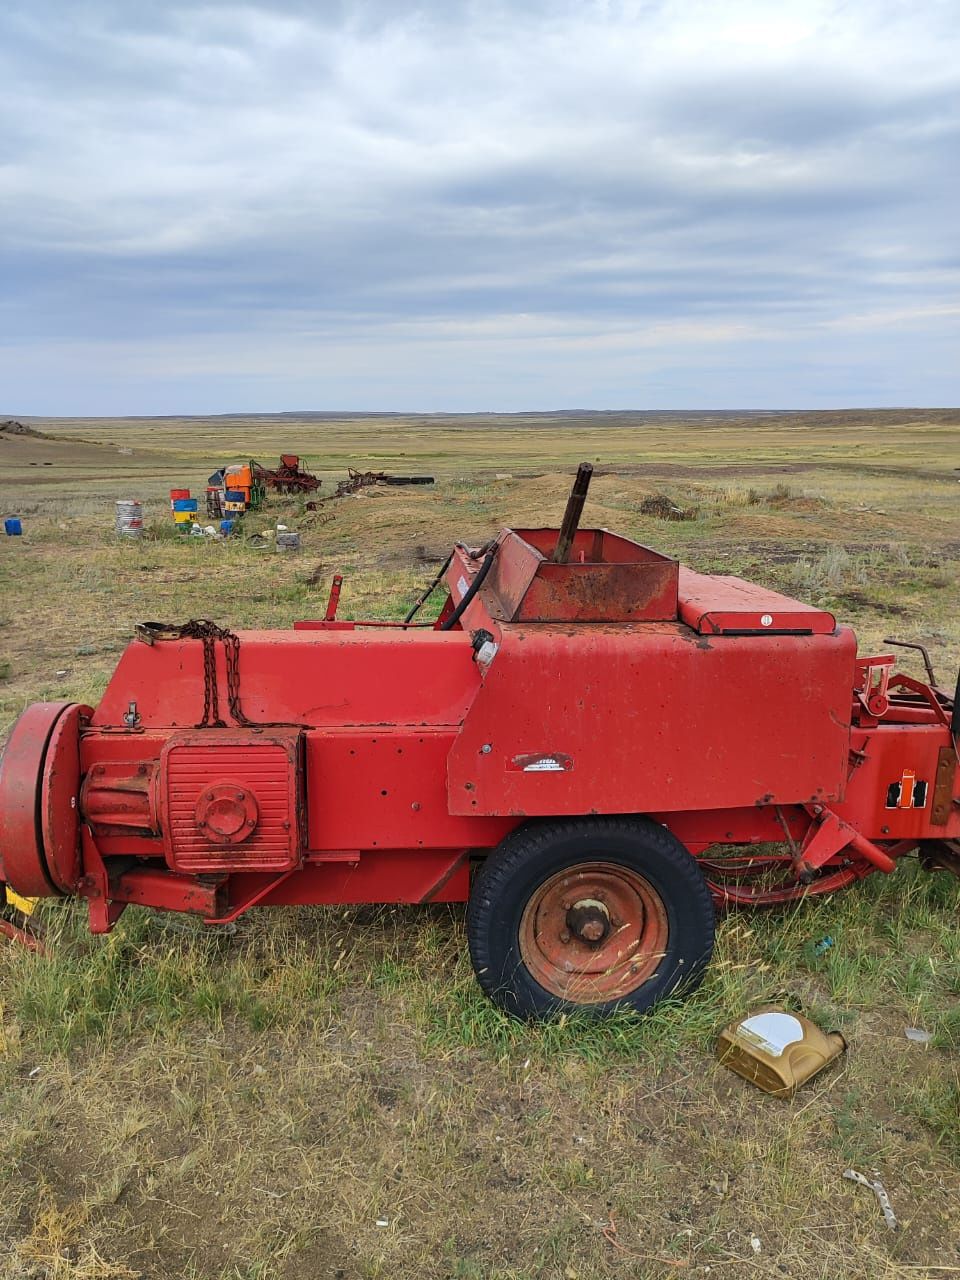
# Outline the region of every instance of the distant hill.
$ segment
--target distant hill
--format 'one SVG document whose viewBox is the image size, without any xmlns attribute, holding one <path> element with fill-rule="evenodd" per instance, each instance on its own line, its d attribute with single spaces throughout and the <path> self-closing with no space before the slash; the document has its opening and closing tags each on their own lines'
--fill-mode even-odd
<svg viewBox="0 0 960 1280">
<path fill-rule="evenodd" d="M 38 437 L 42 437 L 44 433 L 26 425 L 19 421 L 13 419 L 9 419 L 4 421 L 0 422 L 0 433 L 11 435 L 22 435 Z"/>
</svg>

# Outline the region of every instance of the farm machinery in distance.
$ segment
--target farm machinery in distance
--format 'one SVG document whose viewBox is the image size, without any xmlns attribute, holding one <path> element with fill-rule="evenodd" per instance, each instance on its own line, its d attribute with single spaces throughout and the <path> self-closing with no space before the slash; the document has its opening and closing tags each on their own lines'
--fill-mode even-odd
<svg viewBox="0 0 960 1280">
<path fill-rule="evenodd" d="M 281 454 L 279 467 L 270 470 L 257 463 L 251 463 L 255 478 L 265 489 L 269 488 L 280 494 L 303 494 L 315 492 L 321 487 L 322 481 L 314 475 L 301 468 L 299 455 Z"/>
<path fill-rule="evenodd" d="M 333 599 L 325 615 L 282 630 L 232 632 L 208 622 L 139 626 L 97 708 L 62 701 L 32 704 L 12 729 L 0 770 L 0 855 L 3 879 L 18 895 L 83 897 L 93 931 L 106 933 L 129 904 L 196 913 L 212 925 L 233 920 L 250 909 L 298 903 L 466 903 L 470 953 L 481 987 L 509 1013 L 527 1018 L 576 1009 L 600 1015 L 623 1005 L 640 1010 L 698 982 L 712 954 L 716 905 L 766 905 L 834 892 L 916 853 L 926 868 L 960 869 L 957 694 L 894 670 L 893 654 L 858 655 L 855 635 L 828 612 L 734 577 L 701 574 L 609 530 L 578 527 L 590 473 L 582 466 L 561 528 L 505 529 L 481 548 L 456 544 L 433 585 L 446 593 L 435 622 L 418 620 L 427 591 L 400 623 L 342 620 Z"/>
</svg>

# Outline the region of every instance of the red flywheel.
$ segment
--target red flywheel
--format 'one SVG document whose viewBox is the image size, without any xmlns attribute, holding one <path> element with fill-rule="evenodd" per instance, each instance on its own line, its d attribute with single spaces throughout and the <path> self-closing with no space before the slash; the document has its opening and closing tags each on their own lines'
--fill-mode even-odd
<svg viewBox="0 0 960 1280">
<path fill-rule="evenodd" d="M 52 896 L 75 890 L 80 874 L 79 823 L 78 801 L 80 782 L 79 735 L 81 720 L 93 714 L 88 706 L 67 702 L 32 703 L 14 724 L 0 760 L 0 877 L 17 892 L 28 897 Z"/>
</svg>

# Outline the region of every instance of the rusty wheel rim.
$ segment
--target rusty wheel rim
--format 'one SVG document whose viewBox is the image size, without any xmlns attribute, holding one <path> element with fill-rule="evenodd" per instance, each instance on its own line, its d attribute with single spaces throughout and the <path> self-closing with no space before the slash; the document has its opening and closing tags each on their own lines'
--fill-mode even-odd
<svg viewBox="0 0 960 1280">
<path fill-rule="evenodd" d="M 520 954 L 532 977 L 549 993 L 568 1002 L 585 1005 L 596 1004 L 626 997 L 654 975 L 666 951 L 669 931 L 666 909 L 662 898 L 645 878 L 631 868 L 618 864 L 598 861 L 578 864 L 550 877 L 534 890 L 525 908 L 519 926 Z"/>
</svg>

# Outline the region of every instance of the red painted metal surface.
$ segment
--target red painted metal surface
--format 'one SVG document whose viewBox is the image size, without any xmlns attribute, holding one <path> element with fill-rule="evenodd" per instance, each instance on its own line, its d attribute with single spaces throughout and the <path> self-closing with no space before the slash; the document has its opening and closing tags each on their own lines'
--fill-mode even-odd
<svg viewBox="0 0 960 1280">
<path fill-rule="evenodd" d="M 10 940 L 37 954 L 46 955 L 46 949 L 39 938 L 27 930 L 18 927 L 6 919 L 0 919 L 0 934 Z"/>
<path fill-rule="evenodd" d="M 315 904 L 414 903 L 420 904 L 466 901 L 469 890 L 469 851 L 465 849 L 444 850 L 396 849 L 385 848 L 363 853 L 357 851 L 306 865 L 293 876 L 281 879 L 252 875 L 231 877 L 229 885 L 232 903 L 265 888 L 268 892 L 259 900 L 267 907 L 311 902 Z"/>
<path fill-rule="evenodd" d="M 681 566 L 679 578 L 679 615 L 682 621 L 700 634 L 739 635 L 746 633 L 777 633 L 830 635 L 835 629 L 836 621 L 832 614 L 794 600 L 779 593 L 732 576 L 703 575 Z"/>
<path fill-rule="evenodd" d="M 682 624 L 661 622 L 625 627 L 502 626 L 499 651 L 451 749 L 448 766 L 449 801 L 451 812 L 523 816 L 598 813 L 666 812 L 839 800 L 846 784 L 854 636 L 843 627 L 833 635 L 790 636 L 698 637 Z M 564 768 L 516 767 L 529 755 L 570 759 Z M 469 625 L 484 625 L 474 612 Z"/>
<path fill-rule="evenodd" d="M 79 831 L 80 758 L 79 745 L 81 726 L 92 714 L 92 709 L 86 705 L 73 704 L 67 706 L 54 725 L 46 748 L 40 792 L 40 829 L 47 875 L 56 887 L 66 893 L 74 893 L 82 871 Z"/>
<path fill-rule="evenodd" d="M 567 565 L 550 562 L 557 530 L 502 532 L 488 575 L 474 595 L 472 585 L 489 552 L 454 551 L 439 621 L 451 621 L 468 591 L 473 595 L 453 629 L 339 621 L 333 616 L 284 631 L 239 632 L 239 724 L 229 717 L 229 677 L 222 638 L 213 644 L 220 711 L 228 727 L 198 729 L 205 703 L 203 644 L 194 638 L 131 642 L 95 712 L 64 703 L 31 706 L 14 728 L 0 768 L 0 857 L 7 882 L 29 896 L 75 891 L 87 899 L 92 929 L 107 931 L 128 903 L 231 919 L 251 907 L 299 903 L 463 901 L 469 894 L 469 865 L 531 816 L 651 814 L 699 857 L 718 901 L 742 904 L 775 903 L 842 888 L 916 848 L 941 849 L 960 838 L 960 783 L 949 727 L 949 699 L 921 682 L 893 674 L 890 655 L 857 658 L 853 634 L 827 613 L 734 578 L 700 575 L 608 531 L 579 530 Z M 584 938 L 597 926 L 596 907 L 587 906 Z M 546 935 L 533 923 L 527 941 L 532 949 Z M 536 963 L 555 964 L 552 942 Z M 656 922 L 652 905 L 633 913 Z M 536 910 L 551 917 L 549 894 Z"/>
<path fill-rule="evenodd" d="M 164 827 L 164 851 L 171 869 L 196 874 L 224 871 L 287 871 L 300 864 L 303 852 L 302 733 L 296 729 L 270 729 L 255 735 L 246 730 L 207 730 L 173 734 L 161 752 L 160 781 Z"/>
<path fill-rule="evenodd" d="M 19 718 L 9 736 L 0 761 L 0 863 L 6 883 L 23 896 L 48 896 L 60 890 L 48 869 L 43 843 L 40 799 L 44 784 L 44 767 L 48 746 L 58 721 L 73 704 L 66 702 L 42 702 L 31 705 Z M 70 815 L 63 815 L 68 825 Z"/>
<path fill-rule="evenodd" d="M 350 849 L 492 847 L 516 824 L 514 820 L 450 814 L 447 797 L 446 763 L 457 732 L 455 728 L 416 728 L 388 727 L 380 731 L 361 728 L 308 732 L 306 739 L 306 786 L 308 797 L 308 858 L 316 852 Z"/>
<path fill-rule="evenodd" d="M 139 759 L 135 761 L 98 760 L 86 773 L 80 793 L 80 809 L 85 820 L 96 830 L 98 837 L 127 839 L 133 837 L 159 837 L 162 830 L 159 809 L 159 764 L 157 760 Z"/>
<path fill-rule="evenodd" d="M 239 667 L 245 714 L 254 720 L 318 727 L 405 725 L 459 725 L 480 683 L 468 636 L 461 630 L 439 633 L 432 630 L 358 629 L 303 631 L 241 631 Z M 196 640 L 160 640 L 151 645 L 136 640 L 127 647 L 93 717 L 93 726 L 122 733 L 131 700 L 136 702 L 139 731 L 195 727 L 202 717 L 204 680 L 202 646 Z M 227 675 L 222 646 L 217 645 L 217 672 L 220 691 L 227 689 Z"/>
<path fill-rule="evenodd" d="M 188 912 L 210 917 L 215 916 L 223 907 L 222 884 L 206 876 L 202 881 L 192 875 L 180 874 L 154 868 L 143 867 L 123 873 L 110 881 L 109 896 L 115 903 L 143 905 L 156 909 Z"/>
</svg>

